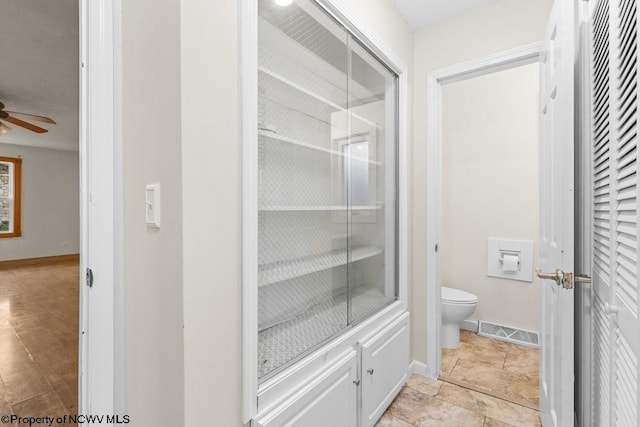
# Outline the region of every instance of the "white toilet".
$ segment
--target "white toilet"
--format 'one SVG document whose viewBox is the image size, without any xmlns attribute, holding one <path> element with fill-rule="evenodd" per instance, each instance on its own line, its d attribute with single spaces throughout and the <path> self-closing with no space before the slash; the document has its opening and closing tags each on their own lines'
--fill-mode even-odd
<svg viewBox="0 0 640 427">
<path fill-rule="evenodd" d="M 459 346 L 460 340 L 460 327 L 462 322 L 474 313 L 477 306 L 478 300 L 477 296 L 471 293 L 459 289 L 442 286 L 441 290 L 442 326 L 441 343 L 443 348 L 455 348 Z"/>
</svg>

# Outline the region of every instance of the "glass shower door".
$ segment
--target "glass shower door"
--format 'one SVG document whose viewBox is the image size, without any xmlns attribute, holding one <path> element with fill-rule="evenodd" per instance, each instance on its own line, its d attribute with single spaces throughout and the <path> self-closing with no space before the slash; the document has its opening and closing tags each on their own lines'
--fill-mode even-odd
<svg viewBox="0 0 640 427">
<path fill-rule="evenodd" d="M 290 6 L 278 6 L 274 0 L 258 0 L 258 238 L 258 375 L 261 382 L 281 371 L 329 340 L 397 299 L 396 233 L 397 209 L 397 77 L 313 0 L 295 0 Z"/>
<path fill-rule="evenodd" d="M 349 71 L 349 101 L 347 134 L 343 138 L 342 149 L 345 155 L 345 186 L 348 202 L 348 227 L 350 236 L 349 267 L 349 324 L 357 323 L 398 299 L 397 278 L 397 128 L 398 112 L 397 75 L 386 67 L 354 38 L 350 36 L 348 65 Z"/>
<path fill-rule="evenodd" d="M 348 156 L 335 145 L 335 135 L 344 134 L 347 123 L 343 116 L 348 108 L 347 31 L 310 0 L 299 0 L 288 6 L 279 6 L 272 0 L 259 0 L 258 30 L 259 34 L 258 70 L 259 86 L 258 172 L 259 190 L 258 237 L 259 278 L 258 300 L 259 312 L 258 373 L 261 381 L 275 374 L 345 329 L 348 325 L 347 302 L 350 234 L 348 228 L 347 198 L 344 189 L 344 159 Z"/>
</svg>

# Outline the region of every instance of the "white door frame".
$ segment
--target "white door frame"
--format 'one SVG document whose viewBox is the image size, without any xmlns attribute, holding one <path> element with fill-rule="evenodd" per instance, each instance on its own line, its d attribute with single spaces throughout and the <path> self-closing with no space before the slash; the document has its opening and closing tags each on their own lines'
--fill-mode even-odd
<svg viewBox="0 0 640 427">
<path fill-rule="evenodd" d="M 592 107 L 591 66 L 592 56 L 590 19 L 595 1 L 578 2 L 578 25 L 576 43 L 576 55 L 579 72 L 575 75 L 576 99 L 576 156 L 575 169 L 576 219 L 575 252 L 575 273 L 592 276 L 592 229 L 593 225 L 592 212 L 593 193 L 592 186 L 592 155 L 590 143 L 592 139 Z M 574 350 L 575 364 L 575 405 L 577 425 L 592 426 L 591 402 L 592 384 L 592 338 L 592 287 L 590 283 L 583 283 L 575 287 L 574 329 L 575 333 Z"/>
<path fill-rule="evenodd" d="M 536 42 L 512 49 L 436 70 L 428 73 L 427 124 L 428 129 L 427 144 L 427 298 L 426 304 L 427 320 L 427 375 L 432 378 L 437 378 L 441 368 L 440 332 L 441 328 L 441 258 L 437 247 L 441 245 L 442 211 L 441 207 L 442 169 L 442 147 L 443 143 L 442 132 L 442 89 L 443 85 L 473 78 L 520 66 L 539 62 L 543 46 L 542 42 Z"/>
<path fill-rule="evenodd" d="M 78 413 L 101 415 L 125 414 L 124 391 L 123 240 L 123 184 L 121 118 L 121 0 L 80 0 L 79 5 L 80 45 L 80 130 L 79 134 L 80 180 L 80 307 Z M 88 287 L 85 274 L 87 267 L 93 270 L 93 287 Z"/>
</svg>

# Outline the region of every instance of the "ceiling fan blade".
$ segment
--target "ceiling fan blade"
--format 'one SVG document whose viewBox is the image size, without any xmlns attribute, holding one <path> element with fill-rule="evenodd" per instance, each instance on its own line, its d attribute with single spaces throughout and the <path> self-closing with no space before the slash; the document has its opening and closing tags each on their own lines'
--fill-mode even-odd
<svg viewBox="0 0 640 427">
<path fill-rule="evenodd" d="M 51 124 L 56 124 L 56 122 L 52 119 L 48 117 L 19 112 L 5 110 L 5 112 L 10 114 L 13 115 L 19 115 L 23 116 L 32 120 L 43 122 Z"/>
<path fill-rule="evenodd" d="M 2 123 L 0 123 L 0 135 L 6 133 L 10 130 L 10 128 Z"/>
<path fill-rule="evenodd" d="M 4 119 L 4 120 L 15 125 L 22 127 L 36 133 L 44 133 L 48 132 L 48 130 L 40 127 L 21 120 L 11 116 L 8 117 Z"/>
</svg>

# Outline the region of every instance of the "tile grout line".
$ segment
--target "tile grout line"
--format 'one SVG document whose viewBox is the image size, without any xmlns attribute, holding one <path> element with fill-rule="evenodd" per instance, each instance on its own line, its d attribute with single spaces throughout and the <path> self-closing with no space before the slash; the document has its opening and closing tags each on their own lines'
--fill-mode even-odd
<svg viewBox="0 0 640 427">
<path fill-rule="evenodd" d="M 14 409 L 14 405 L 18 405 L 20 404 L 52 392 L 53 392 L 60 403 L 64 409 L 68 411 L 61 397 L 42 370 L 41 366 L 35 359 L 32 352 L 22 339 L 20 335 L 13 325 L 10 323 L 12 329 L 17 338 L 28 353 L 28 358 L 32 361 L 38 372 L 44 380 L 50 389 L 41 393 L 18 402 L 8 402 L 12 412 L 15 413 Z"/>
<path fill-rule="evenodd" d="M 440 375 L 439 378 L 440 381 L 460 387 L 492 397 L 507 402 L 529 409 L 539 412 L 539 408 L 536 408 L 524 402 L 521 402 L 505 397 L 499 393 L 497 393 L 481 389 L 480 387 L 476 387 L 470 384 L 464 383 L 466 382 L 456 380 L 450 377 Z"/>
<path fill-rule="evenodd" d="M 11 403 L 10 406 L 12 407 L 12 411 L 14 405 L 19 405 L 29 401 L 36 398 L 52 392 L 50 389 L 49 391 L 45 391 L 43 392 L 16 402 L 15 403 Z"/>
</svg>

